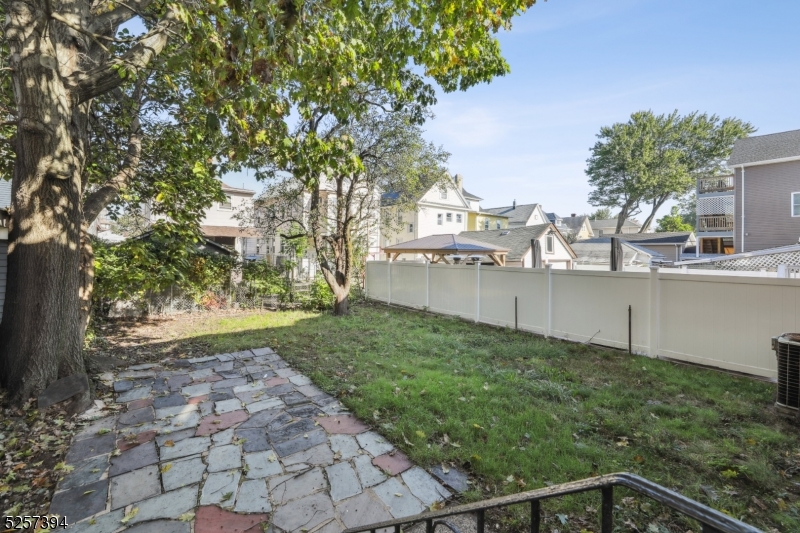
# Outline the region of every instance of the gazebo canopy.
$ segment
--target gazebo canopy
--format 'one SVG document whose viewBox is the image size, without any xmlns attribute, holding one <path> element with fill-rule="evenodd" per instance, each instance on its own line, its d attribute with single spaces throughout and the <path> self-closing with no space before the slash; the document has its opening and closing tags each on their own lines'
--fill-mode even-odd
<svg viewBox="0 0 800 533">
<path fill-rule="evenodd" d="M 505 248 L 458 235 L 452 234 L 430 236 L 390 246 L 384 248 L 390 260 L 396 260 L 398 256 L 404 253 L 422 254 L 425 258 L 434 263 L 441 261 L 450 264 L 446 256 L 459 254 L 470 255 L 486 255 L 498 266 L 505 266 L 505 256 L 510 250 Z"/>
</svg>

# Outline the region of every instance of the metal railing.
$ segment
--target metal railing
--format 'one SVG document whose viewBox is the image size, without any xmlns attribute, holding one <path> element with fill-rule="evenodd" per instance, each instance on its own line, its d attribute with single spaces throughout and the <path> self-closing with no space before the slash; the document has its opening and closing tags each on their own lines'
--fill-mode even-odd
<svg viewBox="0 0 800 533">
<path fill-rule="evenodd" d="M 394 533 L 400 533 L 402 527 L 424 522 L 426 526 L 426 533 L 433 533 L 436 526 L 442 525 L 457 533 L 459 529 L 442 519 L 453 516 L 468 513 L 476 513 L 477 533 L 485 533 L 485 511 L 492 509 L 511 505 L 529 503 L 531 520 L 530 533 L 539 533 L 541 525 L 541 501 L 548 499 L 595 490 L 599 490 L 602 495 L 601 520 L 601 533 L 612 533 L 613 526 L 614 500 L 613 491 L 614 487 L 623 487 L 648 497 L 686 516 L 696 520 L 702 525 L 702 533 L 763 533 L 762 531 L 682 495 L 636 475 L 628 473 L 616 473 L 558 485 L 521 493 L 453 507 L 409 517 L 346 529 L 343 533 L 375 532 L 384 528 L 393 528 Z"/>
<path fill-rule="evenodd" d="M 698 217 L 698 231 L 732 231 L 734 228 L 734 215 L 706 215 Z"/>
<path fill-rule="evenodd" d="M 699 194 L 714 192 L 734 191 L 734 177 L 732 175 L 728 176 L 708 178 L 702 178 L 698 180 L 698 185 L 697 189 Z"/>
</svg>

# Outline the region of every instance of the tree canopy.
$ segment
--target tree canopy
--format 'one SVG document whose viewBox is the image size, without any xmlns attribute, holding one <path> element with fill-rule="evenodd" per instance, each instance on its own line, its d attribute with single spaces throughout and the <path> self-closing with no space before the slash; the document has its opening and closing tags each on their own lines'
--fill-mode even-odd
<svg viewBox="0 0 800 533">
<path fill-rule="evenodd" d="M 717 116 L 694 112 L 682 117 L 677 110 L 669 114 L 656 115 L 651 111 L 641 111 L 632 114 L 628 122 L 602 127 L 587 164 L 586 172 L 594 189 L 589 196 L 589 204 L 597 206 L 620 208 L 616 232 L 620 232 L 625 220 L 641 212 L 642 206 L 650 204 L 650 211 L 639 232 L 647 232 L 659 208 L 668 200 L 684 196 L 694 187 L 697 178 L 721 173 L 735 141 L 755 131 L 752 125 L 735 118 L 721 119 Z"/>
<path fill-rule="evenodd" d="M 388 92 L 365 88 L 358 97 L 370 101 L 370 108 L 358 119 L 339 120 L 320 108 L 309 110 L 297 126 L 290 142 L 276 150 L 264 148 L 262 174 L 268 180 L 265 192 L 257 201 L 249 220 L 268 234 L 280 234 L 284 240 L 307 239 L 311 242 L 323 276 L 334 294 L 336 314 L 346 314 L 353 273 L 359 263 L 365 260 L 371 239 L 379 240 L 379 228 L 393 222 L 387 211 L 382 209 L 382 193 L 392 192 L 392 205 L 397 209 L 410 209 L 419 197 L 437 182 L 445 178 L 445 164 L 449 154 L 424 140 L 418 122 L 425 112 L 423 106 L 400 106 Z"/>
<path fill-rule="evenodd" d="M 375 86 L 390 95 L 394 105 L 421 110 L 434 101 L 433 82 L 447 91 L 463 90 L 509 72 L 494 34 L 509 25 L 512 17 L 531 6 L 536 0 L 487 0 L 482 3 L 428 0 L 266 0 L 156 1 L 76 0 L 65 2 L 2 0 L 0 14 L 5 30 L 0 37 L 0 112 L 2 119 L 4 177 L 12 172 L 11 252 L 8 259 L 8 286 L 0 332 L 0 356 L 3 383 L 18 401 L 38 392 L 59 377 L 84 371 L 81 353 L 83 331 L 80 301 L 90 301 L 93 257 L 86 229 L 102 209 L 127 194 L 131 202 L 151 196 L 168 217 L 186 208 L 182 190 L 194 188 L 197 201 L 206 202 L 219 193 L 211 179 L 216 172 L 246 164 L 254 149 L 293 150 L 293 139 L 286 119 L 296 111 L 306 118 L 312 108 L 342 123 L 365 114 L 371 103 L 353 97 L 364 86 Z M 184 156 L 192 171 L 167 183 L 156 174 L 140 183 L 146 134 L 155 142 L 167 142 Z M 125 139 L 101 158 L 92 143 L 103 123 L 91 118 L 103 104 L 113 108 L 114 125 Z M 148 130 L 141 116 L 149 101 L 170 98 L 169 121 Z M 343 163 L 342 172 L 352 163 L 345 158 L 331 158 L 323 144 L 306 143 L 302 152 L 314 162 Z M 144 22 L 145 34 L 136 36 L 118 31 L 133 18 Z"/>
<path fill-rule="evenodd" d="M 685 221 L 683 215 L 680 213 L 678 205 L 671 208 L 670 214 L 666 215 L 657 221 L 656 232 L 681 232 L 694 231 L 693 225 Z"/>
</svg>

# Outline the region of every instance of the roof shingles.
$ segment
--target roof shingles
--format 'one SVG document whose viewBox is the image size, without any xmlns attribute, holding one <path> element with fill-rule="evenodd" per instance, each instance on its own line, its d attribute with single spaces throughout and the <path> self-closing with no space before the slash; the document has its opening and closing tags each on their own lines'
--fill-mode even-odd
<svg viewBox="0 0 800 533">
<path fill-rule="evenodd" d="M 507 247 L 510 250 L 507 256 L 507 261 L 520 261 L 530 248 L 532 239 L 539 239 L 553 225 L 549 224 L 544 224 L 501 230 L 479 231 L 462 232 L 459 236 L 465 236 L 474 239 L 481 240 L 494 245 Z"/>
<path fill-rule="evenodd" d="M 796 157 L 800 157 L 800 129 L 772 134 L 748 137 L 737 140 L 727 164 L 731 166 L 770 161 Z"/>
</svg>

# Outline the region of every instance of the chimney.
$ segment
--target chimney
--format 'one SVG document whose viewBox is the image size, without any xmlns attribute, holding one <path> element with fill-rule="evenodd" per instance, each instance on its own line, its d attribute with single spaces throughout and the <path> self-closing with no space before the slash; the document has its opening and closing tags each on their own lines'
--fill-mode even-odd
<svg viewBox="0 0 800 533">
<path fill-rule="evenodd" d="M 455 184 L 458 191 L 461 192 L 463 191 L 463 176 L 460 174 L 456 174 L 454 177 Z"/>
<path fill-rule="evenodd" d="M 516 209 L 516 201 L 514 198 L 513 203 L 513 209 Z"/>
<path fill-rule="evenodd" d="M 571 216 L 573 218 L 577 217 L 576 216 L 576 213 L 571 213 L 570 217 Z"/>
</svg>

